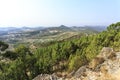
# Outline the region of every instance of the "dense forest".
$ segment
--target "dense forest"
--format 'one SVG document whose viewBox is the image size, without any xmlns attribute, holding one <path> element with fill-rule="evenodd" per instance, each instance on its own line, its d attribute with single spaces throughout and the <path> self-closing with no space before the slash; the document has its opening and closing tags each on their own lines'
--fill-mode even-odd
<svg viewBox="0 0 120 80">
<path fill-rule="evenodd" d="M 38 47 L 37 49 L 32 50 L 28 47 L 25 45 L 20 45 L 16 47 L 14 51 L 7 50 L 8 46 L 9 45 L 3 42 L 0 42 L 0 60 L 1 58 L 0 65 L 0 80 L 30 80 L 37 76 L 37 75 L 47 73 L 47 74 L 51 74 L 55 72 L 68 72 L 68 73 L 74 70 L 77 70 L 79 67 L 84 65 L 91 61 L 100 51 L 103 47 L 112 47 L 115 51 L 119 51 L 120 49 L 120 22 L 114 23 L 107 27 L 107 30 L 100 33 L 94 35 L 84 36 L 81 37 L 76 39 L 75 38 L 70 40 L 59 42 L 55 42 L 50 45 L 42 47 Z"/>
</svg>

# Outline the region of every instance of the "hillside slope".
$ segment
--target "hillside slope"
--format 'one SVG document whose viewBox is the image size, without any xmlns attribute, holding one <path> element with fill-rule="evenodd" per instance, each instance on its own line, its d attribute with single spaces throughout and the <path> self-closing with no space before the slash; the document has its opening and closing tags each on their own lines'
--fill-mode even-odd
<svg viewBox="0 0 120 80">
<path fill-rule="evenodd" d="M 76 53 L 72 52 L 70 55 L 68 62 L 67 69 L 68 67 L 68 73 L 70 70 L 70 74 L 66 73 L 65 76 L 62 72 L 59 76 L 59 74 L 55 74 L 51 76 L 54 78 L 55 75 L 57 75 L 59 79 L 60 75 L 61 76 L 66 78 L 66 76 L 68 77 L 72 77 L 71 79 L 77 80 L 75 79 L 90 80 L 112 80 L 110 79 L 117 80 L 114 78 L 119 78 L 112 74 L 114 69 L 115 71 L 116 69 L 115 73 L 118 73 L 120 72 L 116 70 L 120 68 L 119 67 L 119 54 L 117 54 L 120 50 L 120 32 L 120 22 L 119 22 L 115 24 L 111 24 L 107 29 L 107 30 L 102 32 L 97 35 L 93 36 L 82 37 L 81 39 L 77 41 L 77 40 L 74 41 L 75 43 L 78 47 L 75 48 L 73 47 L 73 50 L 77 48 Z M 99 55 L 100 49 L 102 49 L 101 53 Z M 112 47 L 110 48 L 102 48 L 104 47 Z M 71 47 L 69 51 L 72 50 L 72 48 Z M 67 78 L 68 80 L 71 78 Z M 88 64 L 89 62 L 89 65 L 85 65 Z M 61 50 L 60 47 L 59 49 Z M 118 75 L 120 74 L 116 74 Z M 83 67 L 80 67 L 81 66 Z"/>
<path fill-rule="evenodd" d="M 73 72 L 69 74 L 65 77 L 66 76 L 59 77 L 55 74 L 50 75 L 46 74 L 42 74 L 33 79 L 34 80 L 43 80 L 41 79 L 48 80 L 60 80 L 58 79 L 63 80 L 120 80 L 120 52 L 115 52 L 112 48 L 106 47 L 105 47 L 101 50 L 100 54 L 98 54 L 96 58 L 95 58 L 87 65 L 85 65 L 81 67 L 76 71 Z"/>
</svg>

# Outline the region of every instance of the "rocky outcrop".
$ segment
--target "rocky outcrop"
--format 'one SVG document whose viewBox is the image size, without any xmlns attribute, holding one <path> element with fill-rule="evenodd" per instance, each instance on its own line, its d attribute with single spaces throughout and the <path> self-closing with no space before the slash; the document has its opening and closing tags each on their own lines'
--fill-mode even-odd
<svg viewBox="0 0 120 80">
<path fill-rule="evenodd" d="M 73 76 L 74 78 L 74 80 L 78 79 L 83 80 L 120 80 L 120 52 L 115 52 L 112 48 L 104 47 L 101 51 L 99 55 L 88 64 L 90 65 L 87 65 L 85 72 L 83 72 L 82 76 L 79 77 Z"/>
<path fill-rule="evenodd" d="M 114 59 L 116 55 L 115 54 L 115 53 L 112 48 L 106 47 L 104 47 L 101 51 L 99 55 L 96 56 L 98 57 L 96 57 L 90 62 L 88 67 L 92 69 L 97 69 L 100 65 L 101 64 L 106 60 L 110 59 Z"/>
<path fill-rule="evenodd" d="M 46 74 L 43 74 L 39 75 L 35 78 L 32 80 L 56 80 L 61 79 L 56 76 L 57 75 L 51 74 L 53 75 Z"/>
<path fill-rule="evenodd" d="M 97 57 L 102 58 L 104 58 L 106 60 L 115 56 L 115 53 L 113 49 L 108 47 L 104 47 L 101 51 L 99 55 L 97 55 Z"/>
<path fill-rule="evenodd" d="M 104 47 L 101 51 L 99 55 L 95 58 L 87 65 L 80 67 L 76 72 L 74 71 L 71 73 L 72 77 L 66 78 L 68 77 L 64 78 L 60 78 L 55 75 L 40 76 L 40 75 L 34 79 L 32 80 L 120 80 L 120 52 L 115 52 L 112 48 Z"/>
</svg>

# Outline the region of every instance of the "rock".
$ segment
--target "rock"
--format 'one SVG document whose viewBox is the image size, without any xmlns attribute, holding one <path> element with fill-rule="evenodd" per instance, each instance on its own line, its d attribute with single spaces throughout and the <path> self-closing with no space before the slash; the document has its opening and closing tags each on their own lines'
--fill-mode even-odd
<svg viewBox="0 0 120 80">
<path fill-rule="evenodd" d="M 90 62 L 88 67 L 92 69 L 96 69 L 98 65 L 99 65 L 104 62 L 104 58 L 100 57 L 97 57 L 95 58 Z"/>
<path fill-rule="evenodd" d="M 54 75 L 45 74 L 41 74 L 39 75 L 32 80 L 58 80 L 59 79 L 56 75 L 52 74 Z"/>
<path fill-rule="evenodd" d="M 116 52 L 116 58 L 119 59 L 120 57 L 120 52 Z"/>
<path fill-rule="evenodd" d="M 82 68 L 79 68 L 78 72 L 74 72 L 78 74 L 75 74 L 73 75 L 78 77 L 74 77 L 74 79 L 72 80 L 78 80 L 76 79 L 85 80 L 120 80 L 120 76 L 119 78 L 120 74 L 120 52 L 117 52 L 113 51 L 113 49 L 112 48 L 104 47 L 101 51 L 99 55 L 90 62 L 89 65 L 85 65 L 89 67 L 84 68 L 80 67 Z M 87 74 L 84 76 L 82 75 Z M 99 70 L 96 70 L 97 69 Z"/>
<path fill-rule="evenodd" d="M 104 60 L 108 59 L 109 56 L 113 54 L 114 54 L 114 53 L 113 49 L 108 47 L 104 47 L 101 51 L 99 55 L 96 57 L 100 57 L 106 59 Z"/>
<path fill-rule="evenodd" d="M 101 51 L 101 53 L 94 59 L 90 62 L 92 64 L 89 64 L 93 67 L 91 68 L 97 68 L 98 65 L 101 65 L 99 67 L 99 71 L 90 70 L 86 70 L 86 72 L 87 76 L 83 79 L 90 80 L 120 80 L 120 76 L 119 78 L 120 74 L 120 52 L 114 52 L 112 48 L 106 48 L 104 47 Z M 102 60 L 99 58 L 103 58 L 104 59 L 103 63 Z"/>
<path fill-rule="evenodd" d="M 84 66 L 80 67 L 74 74 L 74 77 L 77 78 L 78 78 L 83 75 L 84 75 L 84 73 L 86 70 L 86 66 Z"/>
<path fill-rule="evenodd" d="M 89 64 L 89 68 L 94 69 L 99 67 L 100 65 L 101 64 L 106 60 L 108 59 L 115 60 L 116 56 L 116 55 L 112 48 L 106 47 L 104 47 L 101 51 L 99 55 L 97 55 L 97 57 L 92 60 Z"/>
<path fill-rule="evenodd" d="M 67 77 L 67 78 L 71 78 L 75 73 L 74 69 L 73 71 L 68 74 Z"/>
</svg>

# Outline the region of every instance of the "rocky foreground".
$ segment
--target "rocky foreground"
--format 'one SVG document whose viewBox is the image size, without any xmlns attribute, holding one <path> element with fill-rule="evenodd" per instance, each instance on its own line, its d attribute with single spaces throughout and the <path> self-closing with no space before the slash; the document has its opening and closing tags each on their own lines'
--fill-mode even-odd
<svg viewBox="0 0 120 80">
<path fill-rule="evenodd" d="M 74 71 L 66 76 L 62 77 L 59 77 L 54 74 L 50 75 L 46 74 L 43 74 L 39 75 L 35 78 L 32 80 L 120 80 L 120 52 L 115 52 L 112 48 L 104 47 L 101 51 L 99 55 L 98 54 L 96 58 L 95 58 L 87 65 L 80 67 L 76 72 Z"/>
</svg>

